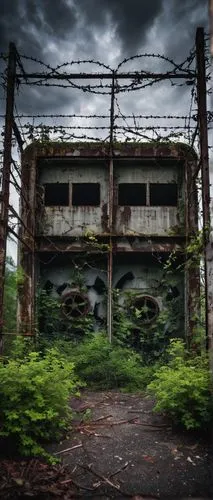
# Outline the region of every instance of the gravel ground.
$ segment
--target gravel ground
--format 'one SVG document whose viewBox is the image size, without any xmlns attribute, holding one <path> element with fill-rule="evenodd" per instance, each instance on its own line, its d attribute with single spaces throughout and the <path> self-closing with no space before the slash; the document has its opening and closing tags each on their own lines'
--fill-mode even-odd
<svg viewBox="0 0 213 500">
<path fill-rule="evenodd" d="M 140 395 L 125 394 L 117 392 L 86 392 L 79 398 L 75 398 L 71 401 L 71 405 L 76 414 L 72 431 L 69 432 L 66 439 L 58 445 L 53 445 L 48 449 L 62 458 L 63 465 L 80 489 L 81 494 L 84 498 L 107 499 L 113 499 L 132 498 L 136 500 L 149 498 L 172 499 L 180 499 L 193 498 L 200 499 L 213 498 L 211 487 L 211 455 L 208 440 L 202 436 L 174 430 L 164 416 L 157 416 L 152 413 L 153 401 L 149 398 Z"/>
</svg>

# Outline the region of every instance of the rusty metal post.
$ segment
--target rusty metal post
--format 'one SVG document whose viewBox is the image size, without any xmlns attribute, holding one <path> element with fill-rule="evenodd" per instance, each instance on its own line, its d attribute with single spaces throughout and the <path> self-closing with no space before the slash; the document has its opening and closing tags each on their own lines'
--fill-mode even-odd
<svg viewBox="0 0 213 500">
<path fill-rule="evenodd" d="M 209 16 L 210 32 L 210 49 L 212 57 L 213 57 L 213 0 L 209 0 Z"/>
<path fill-rule="evenodd" d="M 207 347 L 209 351 L 210 359 L 210 368 L 213 376 L 213 249 L 210 240 L 210 188 L 209 169 L 208 146 L 207 108 L 206 97 L 206 82 L 205 59 L 205 53 L 204 28 L 198 28 L 196 35 L 196 46 L 197 68 L 197 88 L 198 110 L 198 118 L 200 141 L 200 157 L 201 163 L 202 185 L 203 224 L 204 246 L 205 279 L 206 318 L 206 331 Z"/>
<path fill-rule="evenodd" d="M 11 156 L 12 140 L 13 118 L 14 101 L 16 70 L 16 49 L 14 44 L 10 42 L 9 49 L 9 53 L 7 73 L 7 82 L 6 105 L 4 140 L 4 144 L 3 165 L 1 189 L 2 193 L 0 217 L 0 347 L 2 343 L 3 315 L 4 285 L 5 275 L 6 244 L 8 229 L 8 218 L 9 204 L 10 182 Z"/>
<path fill-rule="evenodd" d="M 109 217 L 109 231 L 110 235 L 109 240 L 108 263 L 108 290 L 107 313 L 107 325 L 108 337 L 110 344 L 112 340 L 112 322 L 113 311 L 112 302 L 113 298 L 112 293 L 112 282 L 113 260 L 113 244 L 112 240 L 113 222 L 113 185 L 114 181 L 113 164 L 113 140 L 114 118 L 114 91 L 115 75 L 113 71 L 112 80 L 111 102 L 110 115 L 110 133 L 109 156 L 109 178 L 108 201 L 109 205 L 108 209 Z"/>
</svg>

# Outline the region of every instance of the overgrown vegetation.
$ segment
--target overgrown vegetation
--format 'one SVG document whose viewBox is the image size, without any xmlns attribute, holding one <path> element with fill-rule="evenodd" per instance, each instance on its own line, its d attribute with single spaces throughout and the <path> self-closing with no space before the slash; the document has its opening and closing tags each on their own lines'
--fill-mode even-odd
<svg viewBox="0 0 213 500">
<path fill-rule="evenodd" d="M 196 347 L 193 352 L 188 352 L 183 340 L 179 338 L 182 322 L 181 297 L 178 293 L 173 261 L 177 257 L 172 255 L 164 266 L 166 275 L 156 293 L 161 295 L 166 304 L 154 322 L 144 324 L 141 317 L 142 312 L 134 300 L 134 292 L 125 291 L 125 307 L 120 306 L 119 291 L 115 290 L 113 296 L 113 343 L 109 344 L 106 332 L 93 334 L 94 320 L 92 314 L 66 319 L 62 313 L 61 303 L 45 290 L 38 290 L 38 318 L 40 326 L 40 332 L 37 338 L 37 353 L 31 341 L 15 341 L 9 357 L 4 359 L 0 367 L 1 386 L 0 391 L 0 436 L 12 439 L 20 453 L 26 455 L 46 455 L 44 450 L 45 442 L 59 438 L 70 423 L 72 416 L 68 402 L 71 394 L 76 394 L 81 380 L 90 390 L 107 390 L 114 389 L 145 392 L 148 385 L 148 393 L 155 396 L 156 401 L 154 411 L 166 413 L 175 424 L 179 424 L 187 429 L 204 428 L 210 421 L 213 413 L 209 388 L 210 384 L 208 364 L 208 360 L 203 348 L 203 329 L 200 323 L 195 335 Z M 21 286 L 22 276 L 15 268 L 11 260 L 7 262 L 4 320 L 4 326 L 7 331 L 15 329 L 16 293 L 17 287 Z M 78 285 L 82 293 L 87 293 L 80 275 Z M 189 260 L 195 249 L 188 250 Z M 193 263 L 198 264 L 192 255 Z"/>
<path fill-rule="evenodd" d="M 176 424 L 180 424 L 187 429 L 205 428 L 212 418 L 212 404 L 210 394 L 210 385 L 208 365 L 208 360 L 206 355 L 202 354 L 198 356 L 190 356 L 185 347 L 183 341 L 179 340 L 172 340 L 168 349 L 169 360 L 167 365 L 162 366 L 155 372 L 153 381 L 148 386 L 148 391 L 156 397 L 156 402 L 154 410 L 157 412 L 165 412 Z"/>
<path fill-rule="evenodd" d="M 69 424 L 71 420 L 71 411 L 68 403 L 70 394 L 76 394 L 77 390 L 77 381 L 74 372 L 74 365 L 59 353 L 59 351 L 53 348 L 46 351 L 42 358 L 39 353 L 33 351 L 27 354 L 20 355 L 25 342 L 19 341 L 16 345 L 16 350 L 14 354 L 14 359 L 10 359 L 0 365 L 0 377 L 1 381 L 0 390 L 0 436 L 12 439 L 13 445 L 15 444 L 18 452 L 24 455 L 40 455 L 47 456 L 44 450 L 43 445 L 46 441 L 58 439 Z M 19 352 L 19 357 L 15 356 Z"/>
<path fill-rule="evenodd" d="M 3 326 L 6 331 L 11 332 L 16 331 L 16 317 L 17 295 L 17 270 L 13 261 L 11 257 L 8 257 L 6 261 L 5 276 L 4 302 L 3 317 Z"/>
<path fill-rule="evenodd" d="M 88 313 L 86 316 L 70 317 L 68 320 L 63 314 L 60 300 L 50 295 L 47 290 L 39 289 L 37 296 L 38 320 L 40 340 L 51 342 L 58 339 L 59 337 L 69 341 L 80 342 L 85 336 L 93 331 L 94 323 L 94 319 L 92 313 Z M 85 292 L 84 288 L 82 292 Z"/>
<path fill-rule="evenodd" d="M 181 327 L 183 328 L 183 313 L 182 302 L 183 298 L 178 292 L 177 296 L 173 296 L 174 290 L 177 291 L 177 286 L 176 277 L 173 275 L 165 281 L 162 279 L 160 286 L 152 295 L 160 295 L 166 305 L 159 313 L 154 321 L 147 324 L 142 321 L 143 310 L 137 308 L 135 301 L 136 293 L 132 291 L 125 291 L 125 307 L 119 305 L 119 291 L 115 289 L 113 306 L 114 314 L 113 323 L 114 327 L 113 338 L 115 343 L 121 346 L 129 347 L 139 353 L 142 359 L 145 364 L 152 364 L 157 361 L 162 360 L 165 355 L 169 342 L 169 338 L 180 337 Z M 143 294 L 146 295 L 146 290 Z M 169 294 L 171 289 L 171 296 Z"/>
<path fill-rule="evenodd" d="M 153 373 L 153 367 L 144 365 L 140 355 L 131 349 L 119 346 L 113 344 L 109 344 L 106 334 L 98 334 L 86 338 L 83 342 L 76 344 L 60 341 L 56 344 L 59 350 L 66 356 L 74 362 L 76 375 L 87 384 L 87 387 L 98 390 L 120 388 L 126 391 L 144 391 L 148 382 L 152 379 Z"/>
</svg>

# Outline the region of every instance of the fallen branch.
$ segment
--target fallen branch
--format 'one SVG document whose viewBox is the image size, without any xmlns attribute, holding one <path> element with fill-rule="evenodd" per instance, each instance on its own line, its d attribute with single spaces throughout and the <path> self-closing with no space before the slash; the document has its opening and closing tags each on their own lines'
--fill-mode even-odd
<svg viewBox="0 0 213 500">
<path fill-rule="evenodd" d="M 108 415 L 106 416 L 102 416 L 91 422 L 94 423 L 99 422 L 101 420 L 107 419 L 111 417 L 112 417 L 112 415 Z"/>
<path fill-rule="evenodd" d="M 74 480 L 70 478 L 70 479 L 65 480 L 60 482 L 61 485 L 66 485 L 70 483 L 71 483 L 75 486 L 80 489 L 83 489 L 89 491 L 93 491 L 96 489 L 88 487 L 81 485 Z"/>
<path fill-rule="evenodd" d="M 76 445 L 72 447 L 62 450 L 58 451 L 59 452 L 54 453 L 54 455 L 58 455 L 72 450 L 78 448 L 82 447 L 83 446 L 82 443 L 77 445 Z"/>
<path fill-rule="evenodd" d="M 121 490 L 120 485 L 118 486 L 111 481 L 110 480 L 110 479 L 104 476 L 103 476 L 99 473 L 95 471 L 89 467 L 83 466 L 79 464 L 79 466 L 95 475 L 95 476 L 103 482 L 107 483 L 108 485 L 112 487 L 118 491 L 123 495 L 127 497 L 132 497 L 132 494 L 127 493 Z"/>
<path fill-rule="evenodd" d="M 137 417 L 135 417 L 131 419 L 122 420 L 115 422 L 109 422 L 101 423 L 103 422 L 98 423 L 94 422 L 90 422 L 86 424 L 81 424 L 77 427 L 75 428 L 78 430 L 82 430 L 80 429 L 87 427 L 85 428 L 100 426 L 106 426 L 111 427 L 115 425 L 119 425 L 133 422 L 135 421 Z"/>
<path fill-rule="evenodd" d="M 114 473 L 110 474 L 109 478 L 110 476 L 110 478 L 113 477 L 125 469 L 126 469 L 126 468 L 129 464 L 129 462 L 126 462 L 123 466 L 116 470 Z"/>
</svg>

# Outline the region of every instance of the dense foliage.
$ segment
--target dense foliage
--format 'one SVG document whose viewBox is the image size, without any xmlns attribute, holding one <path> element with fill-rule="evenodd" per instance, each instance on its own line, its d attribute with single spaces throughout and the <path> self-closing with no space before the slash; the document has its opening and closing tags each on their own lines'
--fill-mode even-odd
<svg viewBox="0 0 213 500">
<path fill-rule="evenodd" d="M 86 383 L 88 387 L 95 389 L 106 389 L 121 388 L 129 391 L 144 390 L 151 379 L 153 374 L 153 367 L 144 365 L 139 354 L 128 348 L 120 347 L 109 343 L 105 334 L 96 334 L 87 338 L 81 343 L 76 345 L 68 342 L 58 342 L 57 346 L 68 358 L 72 360 L 75 366 L 75 372 L 78 377 Z"/>
<path fill-rule="evenodd" d="M 4 331 L 10 332 L 14 332 L 16 329 L 16 318 L 17 296 L 17 271 L 14 263 L 12 258 L 8 257 L 6 261 L 5 276 L 4 300 L 3 319 L 3 325 Z"/>
<path fill-rule="evenodd" d="M 62 357 L 56 349 L 50 349 L 42 356 L 37 352 L 31 352 L 19 359 L 15 356 L 7 362 L 0 365 L 0 377 L 1 381 L 0 390 L 0 436 L 12 438 L 19 452 L 25 455 L 33 455 L 44 454 L 42 443 L 47 440 L 59 438 L 62 432 L 70 422 L 71 414 L 68 402 L 70 394 L 76 393 L 76 380 L 73 363 Z"/>
<path fill-rule="evenodd" d="M 106 332 L 93 334 L 94 320 L 92 313 L 67 322 L 61 313 L 59 301 L 43 290 L 39 290 L 37 299 L 40 334 L 37 339 L 37 347 L 39 352 L 35 352 L 35 347 L 30 340 L 16 341 L 12 350 L 9 341 L 10 357 L 0 365 L 0 436 L 12 439 L 20 453 L 27 455 L 45 454 L 44 445 L 46 441 L 57 439 L 68 425 L 72 417 L 68 402 L 71 394 L 76 393 L 79 379 L 90 389 L 96 390 L 117 389 L 128 391 L 146 391 L 148 384 L 148 392 L 155 396 L 155 412 L 165 412 L 176 424 L 180 424 L 187 429 L 203 428 L 210 422 L 212 414 L 208 361 L 206 355 L 195 355 L 203 346 L 203 329 L 201 324 L 194 337 L 195 348 L 193 353 L 188 353 L 183 341 L 177 338 L 170 341 L 171 336 L 178 337 L 183 312 L 180 306 L 180 297 L 168 297 L 168 275 L 166 285 L 162 283 L 162 293 L 166 293 L 167 308 L 161 311 L 156 321 L 148 326 L 141 321 L 140 312 L 135 305 L 132 293 L 127 296 L 128 307 L 124 308 L 119 305 L 119 291 L 114 290 L 113 299 L 114 316 L 113 321 L 113 343 L 109 344 Z M 14 331 L 16 326 L 16 292 L 22 281 L 22 272 L 16 270 L 12 261 L 8 259 L 6 271 L 4 322 L 5 331 Z M 172 269 L 170 280 L 171 287 L 176 285 Z"/>
<path fill-rule="evenodd" d="M 207 357 L 203 355 L 193 357 L 189 357 L 182 340 L 172 340 L 168 351 L 169 359 L 168 364 L 161 367 L 155 372 L 154 379 L 149 385 L 148 390 L 156 397 L 156 402 L 154 410 L 157 412 L 165 412 L 177 424 L 181 424 L 187 429 L 194 429 L 203 427 L 210 422 L 212 415 L 212 407 L 210 393 L 210 383 Z"/>
</svg>

